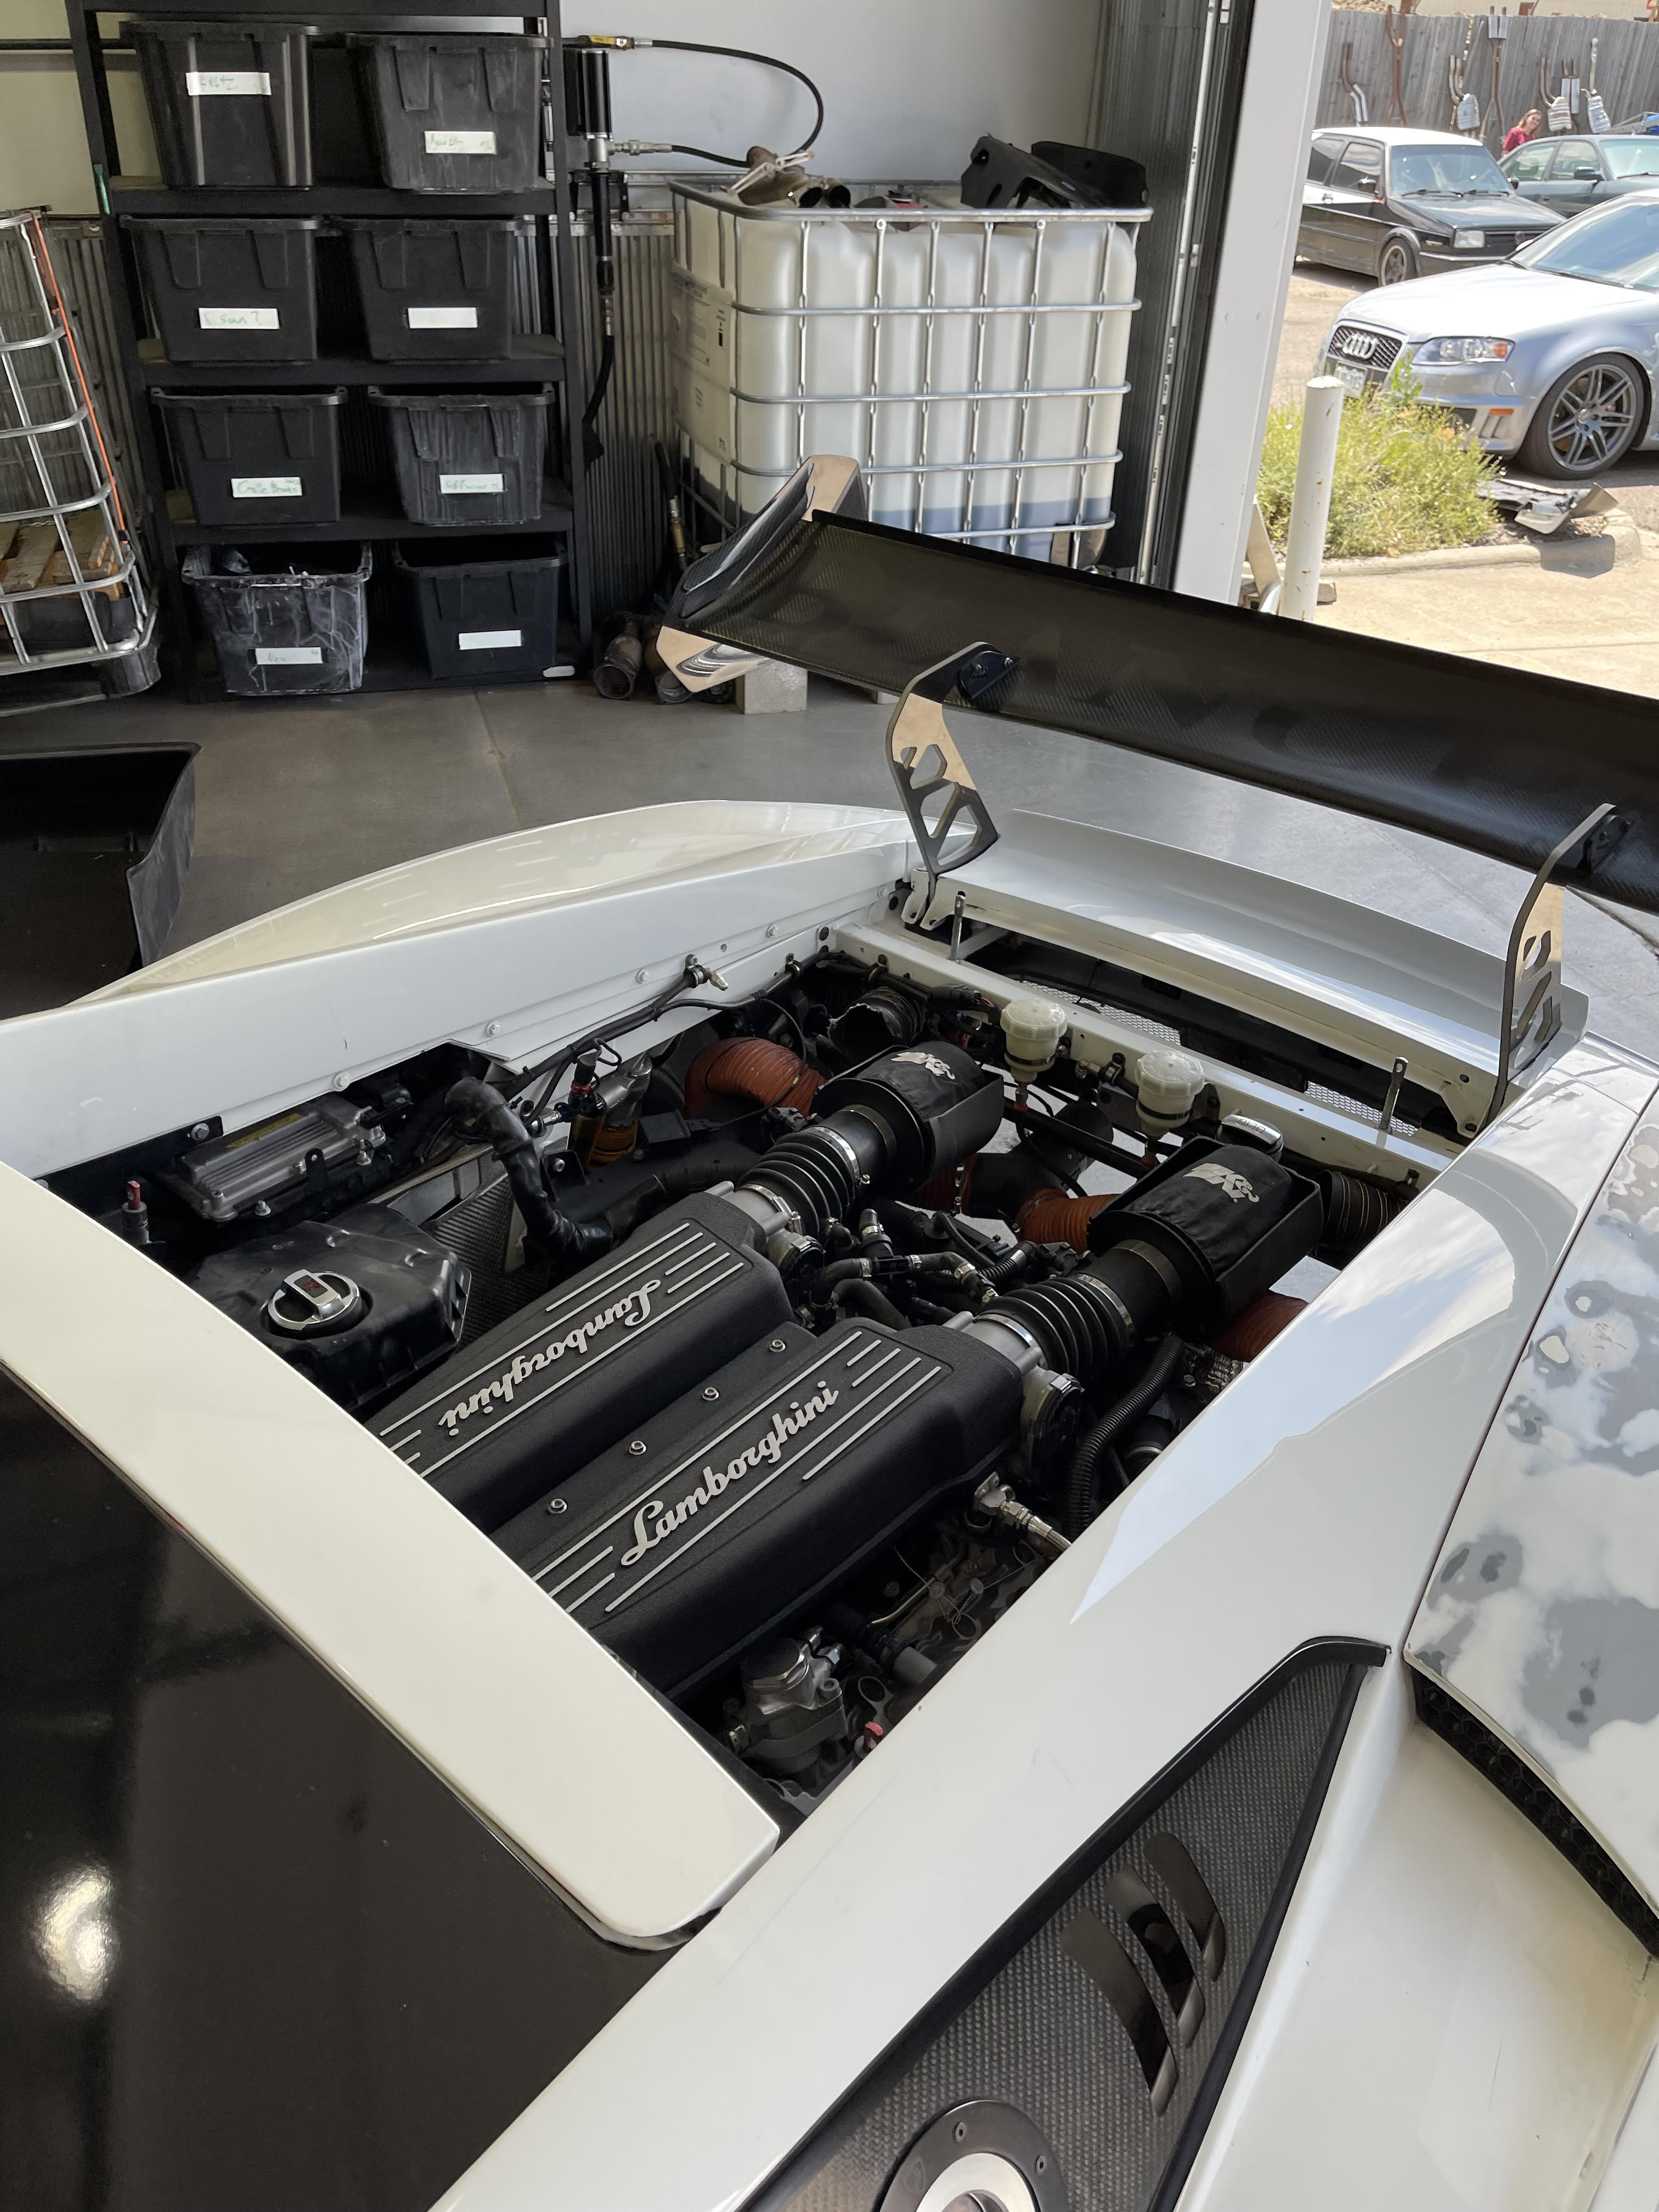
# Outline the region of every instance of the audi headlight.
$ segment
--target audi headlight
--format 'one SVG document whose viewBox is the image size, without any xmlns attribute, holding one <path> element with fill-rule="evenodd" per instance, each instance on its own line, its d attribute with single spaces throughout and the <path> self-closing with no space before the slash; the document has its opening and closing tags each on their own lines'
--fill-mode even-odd
<svg viewBox="0 0 1659 2212">
<path fill-rule="evenodd" d="M 1486 337 L 1459 337 L 1431 339 L 1417 348 L 1413 358 L 1418 364 L 1427 366 L 1449 366 L 1504 361 L 1514 351 L 1514 342 L 1506 338 Z"/>
</svg>

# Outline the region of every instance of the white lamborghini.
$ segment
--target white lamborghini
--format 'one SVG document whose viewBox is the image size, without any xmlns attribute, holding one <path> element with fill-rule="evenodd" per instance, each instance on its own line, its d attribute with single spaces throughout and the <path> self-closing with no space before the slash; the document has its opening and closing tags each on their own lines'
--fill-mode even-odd
<svg viewBox="0 0 1659 2212">
<path fill-rule="evenodd" d="M 891 693 L 895 811 L 753 802 L 653 807 L 523 833 L 351 883 L 139 969 L 92 997 L 0 1024 L 1 2203 L 43 2212 L 1655 2212 L 1659 2135 L 1659 1068 L 1595 1037 L 1559 965 L 1565 885 L 1659 908 L 1659 788 L 1647 705 L 912 538 L 865 523 L 848 467 L 811 463 L 763 518 L 685 580 L 664 649 L 693 686 L 769 653 Z M 1532 871 L 1505 962 L 1342 902 L 1107 830 L 987 810 L 969 765 L 1007 719 L 1063 729 L 1422 829 Z"/>
</svg>

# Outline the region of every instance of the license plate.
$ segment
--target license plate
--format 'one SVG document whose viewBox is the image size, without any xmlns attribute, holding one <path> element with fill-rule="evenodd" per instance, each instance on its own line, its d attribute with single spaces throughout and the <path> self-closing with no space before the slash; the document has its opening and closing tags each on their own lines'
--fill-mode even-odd
<svg viewBox="0 0 1659 2212">
<path fill-rule="evenodd" d="M 1362 368 L 1333 362 L 1329 369 L 1350 396 L 1362 396 L 1366 389 L 1368 380 L 1366 372 Z"/>
</svg>

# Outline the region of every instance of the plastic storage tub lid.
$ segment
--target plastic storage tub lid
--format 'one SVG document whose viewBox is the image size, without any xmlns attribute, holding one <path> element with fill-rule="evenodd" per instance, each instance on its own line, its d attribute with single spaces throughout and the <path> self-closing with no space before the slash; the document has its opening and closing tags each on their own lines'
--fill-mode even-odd
<svg viewBox="0 0 1659 2212">
<path fill-rule="evenodd" d="M 391 392 L 372 386 L 366 392 L 371 404 L 386 408 L 406 409 L 428 412 L 462 411 L 507 407 L 545 407 L 552 401 L 556 387 L 546 384 L 532 392 L 502 391 L 465 394 L 433 394 Z"/>
<path fill-rule="evenodd" d="M 121 217 L 124 226 L 129 229 L 176 234 L 202 234 L 217 235 L 238 235 L 252 233 L 288 233 L 298 230 L 319 231 L 325 227 L 320 217 L 297 215 L 273 216 Z"/>
<path fill-rule="evenodd" d="M 194 586 L 228 590 L 283 588 L 308 582 L 360 583 L 368 580 L 373 571 L 373 548 L 365 542 L 357 544 L 357 565 L 355 569 L 300 565 L 305 558 L 315 562 L 319 552 L 326 556 L 333 548 L 293 549 L 291 553 L 275 551 L 270 557 L 286 559 L 289 565 L 281 568 L 265 567 L 232 573 L 212 568 L 213 557 L 237 549 L 198 547 L 189 550 L 181 566 L 181 574 Z M 349 542 L 343 541 L 337 558 L 349 556 L 351 549 Z"/>
<path fill-rule="evenodd" d="M 404 573 L 446 579 L 457 575 L 483 575 L 508 571 L 544 571 L 562 567 L 564 556 L 560 551 L 508 553 L 498 538 L 447 539 L 429 545 L 393 545 L 393 566 Z"/>
<path fill-rule="evenodd" d="M 460 50 L 545 47 L 547 41 L 538 34 L 489 31 L 467 32 L 386 32 L 378 33 L 349 33 L 344 43 L 354 47 L 452 48 Z"/>
<path fill-rule="evenodd" d="M 331 391 L 301 392 L 208 392 L 170 393 L 158 391 L 151 394 L 158 405 L 185 410 L 210 409 L 238 411 L 264 411 L 274 409 L 299 411 L 316 407 L 336 407 L 344 404 L 345 387 L 336 387 Z"/>
</svg>

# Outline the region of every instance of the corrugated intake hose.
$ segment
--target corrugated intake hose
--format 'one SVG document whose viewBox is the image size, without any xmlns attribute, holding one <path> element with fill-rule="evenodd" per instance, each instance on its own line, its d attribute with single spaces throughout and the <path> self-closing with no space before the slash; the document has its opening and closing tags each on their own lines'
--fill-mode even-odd
<svg viewBox="0 0 1659 2212">
<path fill-rule="evenodd" d="M 445 1096 L 445 1109 L 464 1124 L 481 1129 L 503 1166 L 531 1242 L 548 1255 L 581 1264 L 611 1249 L 611 1231 L 602 1223 L 574 1224 L 552 1201 L 542 1182 L 538 1159 L 524 1123 L 495 1088 L 480 1079 L 468 1077 L 453 1084 Z"/>
<path fill-rule="evenodd" d="M 1103 1479 L 1113 1458 L 1115 1439 L 1140 1419 L 1167 1387 L 1183 1354 L 1182 1340 L 1172 1333 L 1163 1338 L 1141 1381 L 1122 1397 L 1085 1434 L 1075 1451 L 1068 1471 L 1062 1510 L 1064 1533 L 1074 1540 L 1086 1529 L 1103 1509 Z"/>
<path fill-rule="evenodd" d="M 1065 1243 L 1080 1253 L 1088 1250 L 1087 1228 L 1095 1215 L 1112 1201 L 1111 1194 L 1069 1197 L 1054 1187 L 1040 1190 L 1020 1210 L 1015 1224 L 1021 1236 L 1035 1243 Z"/>
<path fill-rule="evenodd" d="M 733 1038 L 709 1046 L 694 1060 L 686 1074 L 684 1108 L 688 1115 L 708 1114 L 716 1097 L 741 1098 L 763 1109 L 783 1104 L 805 1114 L 823 1079 L 817 1071 L 805 1066 L 796 1051 L 769 1039 Z"/>
<path fill-rule="evenodd" d="M 1248 1362 L 1259 1355 L 1306 1306 L 1305 1300 L 1269 1290 L 1247 1306 L 1212 1341 L 1212 1350 L 1228 1358 Z"/>
</svg>

